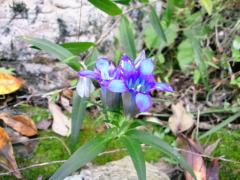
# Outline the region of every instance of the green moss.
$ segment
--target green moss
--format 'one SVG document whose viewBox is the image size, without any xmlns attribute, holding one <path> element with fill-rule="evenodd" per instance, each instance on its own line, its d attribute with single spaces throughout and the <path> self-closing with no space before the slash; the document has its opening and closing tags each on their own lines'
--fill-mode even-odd
<svg viewBox="0 0 240 180">
<path fill-rule="evenodd" d="M 227 159 L 240 162 L 240 130 L 236 130 L 232 131 L 230 130 L 222 129 L 214 134 L 209 138 L 209 142 L 213 142 L 217 140 L 217 139 L 221 139 L 221 140 L 218 146 L 215 151 L 214 150 L 213 156 L 219 157 L 220 156 L 224 156 L 225 159 Z M 240 173 L 240 163 L 227 162 L 225 161 L 221 161 L 219 162 L 220 166 L 220 179 L 233 179 L 235 180 L 240 179 L 239 175 Z"/>
<path fill-rule="evenodd" d="M 19 111 L 20 111 L 27 114 L 28 115 L 36 122 L 46 119 L 49 119 L 51 116 L 48 110 L 47 109 L 34 106 L 33 106 L 26 104 L 22 104 L 18 106 Z"/>
</svg>

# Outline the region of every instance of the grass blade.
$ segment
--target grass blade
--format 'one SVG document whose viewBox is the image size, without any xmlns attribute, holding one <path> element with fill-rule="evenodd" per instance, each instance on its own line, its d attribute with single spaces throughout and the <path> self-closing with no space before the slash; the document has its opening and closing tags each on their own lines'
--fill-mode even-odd
<svg viewBox="0 0 240 180">
<path fill-rule="evenodd" d="M 219 124 L 214 127 L 199 137 L 199 139 L 202 139 L 214 133 L 224 127 L 227 126 L 227 125 L 235 120 L 240 117 L 240 111 L 239 113 L 235 113 L 237 114 L 231 116 L 225 120 L 223 121 Z"/>
<path fill-rule="evenodd" d="M 126 136 L 123 136 L 121 139 L 121 140 L 126 147 L 136 169 L 138 177 L 139 180 L 146 180 L 146 169 L 144 155 L 142 151 L 140 143 L 134 139 L 130 138 Z"/>
<path fill-rule="evenodd" d="M 166 42 L 167 42 L 167 39 L 163 29 L 160 23 L 160 19 L 159 19 L 155 10 L 152 6 L 151 9 L 150 18 L 150 22 L 152 26 L 161 39 L 162 40 Z"/>
<path fill-rule="evenodd" d="M 200 44 L 200 43 L 197 39 L 193 37 L 193 33 L 190 38 L 191 43 L 193 48 L 194 56 L 195 58 L 194 59 L 197 66 L 201 75 L 201 78 L 206 89 L 209 90 L 209 86 L 208 82 L 209 80 L 207 68 L 206 64 L 203 59 L 202 56 L 202 50 Z"/>
<path fill-rule="evenodd" d="M 158 137 L 155 136 L 146 132 L 134 130 L 133 130 L 129 132 L 128 136 L 132 138 L 136 139 L 145 144 L 150 144 L 148 145 L 154 146 L 158 148 L 164 153 L 174 158 L 180 163 L 181 167 L 188 171 L 194 178 L 195 176 L 195 175 L 191 167 L 181 155 L 169 145 Z"/>
<path fill-rule="evenodd" d="M 129 22 L 127 18 L 123 16 L 121 20 L 120 27 L 120 40 L 125 51 L 132 59 L 135 59 L 136 57 L 136 49 L 134 41 L 134 37 L 132 27 L 131 27 Z"/>
<path fill-rule="evenodd" d="M 78 169 L 84 165 L 88 162 L 92 160 L 100 153 L 104 150 L 108 142 L 109 141 L 105 139 L 104 136 L 99 136 L 94 139 L 90 141 L 86 144 L 79 148 L 55 173 L 50 179 L 51 180 L 64 179 L 64 177 L 65 177 Z"/>
</svg>

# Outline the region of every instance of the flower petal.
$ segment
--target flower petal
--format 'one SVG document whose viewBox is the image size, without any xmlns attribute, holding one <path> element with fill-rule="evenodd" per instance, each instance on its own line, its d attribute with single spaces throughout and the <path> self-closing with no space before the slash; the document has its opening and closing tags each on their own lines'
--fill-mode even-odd
<svg viewBox="0 0 240 180">
<path fill-rule="evenodd" d="M 79 72 L 78 71 L 78 75 L 83 77 L 87 77 L 90 78 L 95 79 L 97 76 L 95 72 L 90 70 L 83 70 Z"/>
<path fill-rule="evenodd" d="M 123 55 L 119 64 L 121 69 L 122 69 L 123 73 L 125 72 L 128 73 L 135 71 L 135 68 L 131 59 L 127 55 Z"/>
<path fill-rule="evenodd" d="M 127 89 L 125 85 L 123 80 L 113 80 L 109 83 L 108 88 L 110 91 L 118 93 L 125 92 L 127 91 Z"/>
<path fill-rule="evenodd" d="M 141 62 L 145 59 L 146 59 L 145 51 L 143 50 L 135 60 L 134 62 L 135 68 L 138 68 Z"/>
<path fill-rule="evenodd" d="M 84 77 L 80 77 L 78 82 L 77 85 L 76 90 L 79 96 L 82 97 L 90 97 L 90 95 L 95 89 L 95 88 L 92 82 L 89 78 Z"/>
<path fill-rule="evenodd" d="M 101 77 L 103 80 L 108 80 L 110 79 L 109 75 L 109 71 L 110 63 L 108 60 L 109 59 L 103 58 L 101 58 L 97 60 L 96 63 L 96 68 L 100 71 Z"/>
<path fill-rule="evenodd" d="M 96 62 L 96 68 L 101 71 L 103 70 L 104 71 L 109 69 L 109 60 L 106 58 L 99 58 Z"/>
<path fill-rule="evenodd" d="M 168 84 L 164 83 L 156 83 L 154 89 L 158 89 L 162 91 L 169 92 L 173 92 L 174 91 L 172 87 Z"/>
<path fill-rule="evenodd" d="M 140 111 L 140 112 L 144 112 L 148 110 L 150 107 L 151 109 L 152 104 L 152 100 L 150 95 L 146 94 L 138 93 L 136 96 L 136 102 L 137 106 Z"/>
<path fill-rule="evenodd" d="M 144 60 L 140 63 L 139 67 L 139 71 L 140 69 L 141 74 L 145 75 L 149 75 L 153 73 L 154 67 L 154 66 L 153 62 L 151 58 L 149 58 Z"/>
</svg>

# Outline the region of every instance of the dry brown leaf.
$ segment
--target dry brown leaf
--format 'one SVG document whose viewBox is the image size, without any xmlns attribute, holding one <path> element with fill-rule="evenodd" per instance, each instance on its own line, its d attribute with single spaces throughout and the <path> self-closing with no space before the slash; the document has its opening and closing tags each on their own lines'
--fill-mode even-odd
<svg viewBox="0 0 240 180">
<path fill-rule="evenodd" d="M 63 96 L 60 97 L 61 104 L 64 108 L 65 109 L 69 112 L 72 112 L 72 106 L 69 104 L 71 104 L 69 99 Z"/>
<path fill-rule="evenodd" d="M 183 104 L 184 103 L 180 102 L 175 105 L 173 103 L 172 108 L 173 114 L 174 115 L 170 116 L 168 123 L 170 128 L 174 134 L 176 134 L 189 130 L 194 124 L 195 123 L 192 117 L 188 114 L 183 106 Z"/>
<path fill-rule="evenodd" d="M 11 74 L 0 72 L 0 95 L 10 94 L 11 93 L 16 91 L 22 86 L 23 82 L 23 80 L 17 78 L 11 75 Z"/>
<path fill-rule="evenodd" d="M 0 127 L 0 164 L 1 166 L 9 171 L 13 172 L 13 173 L 17 178 L 21 178 L 21 174 L 18 169 L 15 159 L 11 142 L 10 143 L 10 139 L 8 135 L 3 128 Z"/>
<path fill-rule="evenodd" d="M 70 133 L 71 122 L 69 118 L 62 112 L 59 106 L 58 106 L 54 103 L 49 101 L 48 106 L 49 110 L 51 113 L 53 117 L 53 119 L 52 130 L 56 133 L 63 136 L 68 136 Z"/>
<path fill-rule="evenodd" d="M 1 113 L 0 116 L 0 120 L 1 118 L 4 122 L 6 124 L 10 127 L 12 128 L 21 134 L 27 136 L 33 136 L 37 134 L 37 129 L 35 124 L 32 119 L 25 115 L 13 115 L 9 113 Z"/>
<path fill-rule="evenodd" d="M 63 90 L 61 95 L 64 96 L 70 100 L 71 98 L 72 100 L 73 94 L 73 90 L 69 89 L 65 89 Z"/>
<path fill-rule="evenodd" d="M 178 149 L 179 148 L 184 150 L 180 152 L 192 168 L 196 176 L 197 180 L 206 180 L 207 176 L 206 175 L 207 172 L 205 163 L 203 157 L 201 156 L 202 152 L 202 148 L 199 147 L 202 147 L 198 143 L 191 139 L 186 137 L 182 134 L 177 138 Z M 188 180 L 194 180 L 194 178 L 188 173 L 190 172 L 185 171 L 185 179 Z"/>
</svg>

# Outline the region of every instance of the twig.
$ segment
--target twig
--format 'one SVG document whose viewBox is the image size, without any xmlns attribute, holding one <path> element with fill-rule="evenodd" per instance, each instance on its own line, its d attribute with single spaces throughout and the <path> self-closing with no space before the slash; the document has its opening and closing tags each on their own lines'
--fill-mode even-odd
<svg viewBox="0 0 240 180">
<path fill-rule="evenodd" d="M 37 167 L 45 166 L 54 164 L 63 163 L 67 160 L 57 160 L 55 161 L 47 162 L 36 164 L 31 165 L 26 167 L 20 168 L 19 167 L 19 171 L 21 171 Z M 8 171 L 10 172 L 0 173 L 0 176 L 9 175 L 15 171 Z"/>
</svg>

